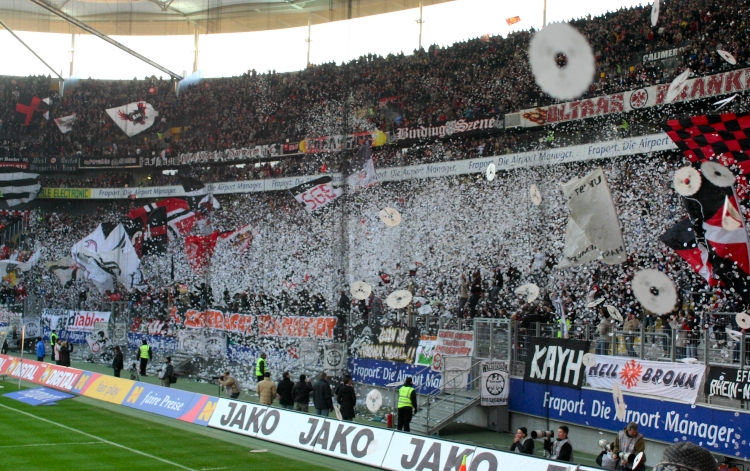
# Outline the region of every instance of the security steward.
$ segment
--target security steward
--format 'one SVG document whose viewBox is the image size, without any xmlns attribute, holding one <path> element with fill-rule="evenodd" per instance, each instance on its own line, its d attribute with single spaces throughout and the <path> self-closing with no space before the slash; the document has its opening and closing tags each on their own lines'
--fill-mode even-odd
<svg viewBox="0 0 750 471">
<path fill-rule="evenodd" d="M 54 348 L 58 338 L 57 332 L 56 330 L 52 330 L 52 332 L 50 336 L 50 345 L 53 352 L 54 352 Z M 54 359 L 54 354 L 53 356 L 53 361 Z"/>
<path fill-rule="evenodd" d="M 398 404 L 397 429 L 410 432 L 410 424 L 413 415 L 418 411 L 417 404 L 416 390 L 412 385 L 412 377 L 407 377 L 404 382 L 404 385 L 399 389 Z"/>
<path fill-rule="evenodd" d="M 263 381 L 264 375 L 267 371 L 266 366 L 266 359 L 267 357 L 265 353 L 261 353 L 260 357 L 256 360 L 256 370 L 255 372 L 258 382 Z"/>
<path fill-rule="evenodd" d="M 147 343 L 146 339 L 142 339 L 142 344 L 139 349 L 140 367 L 140 376 L 146 376 L 146 369 L 148 362 L 152 357 L 152 352 L 151 348 Z"/>
</svg>

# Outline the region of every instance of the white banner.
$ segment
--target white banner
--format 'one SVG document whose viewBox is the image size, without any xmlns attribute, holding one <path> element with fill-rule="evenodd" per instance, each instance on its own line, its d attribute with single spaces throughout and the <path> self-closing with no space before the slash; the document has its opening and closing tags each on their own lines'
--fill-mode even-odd
<svg viewBox="0 0 750 471">
<path fill-rule="evenodd" d="M 446 330 L 439 330 L 435 347 L 434 352 L 446 356 L 473 356 L 474 350 L 474 331 Z"/>
<path fill-rule="evenodd" d="M 111 312 L 89 311 L 57 310 L 53 309 L 45 309 L 43 312 L 43 321 L 52 330 L 63 330 L 81 332 L 95 332 L 95 323 L 100 322 L 109 322 Z"/>
<path fill-rule="evenodd" d="M 520 127 L 533 127 L 600 116 L 619 114 L 641 109 L 664 105 L 669 83 L 665 83 L 615 94 L 596 97 L 544 107 L 522 110 L 517 113 L 506 115 L 505 119 L 506 127 L 512 127 L 507 124 L 516 121 L 516 116 L 520 115 Z M 741 92 L 750 89 L 750 68 L 722 72 L 722 73 L 689 79 L 681 93 L 673 102 L 677 103 Z"/>
<path fill-rule="evenodd" d="M 481 386 L 481 406 L 500 406 L 508 404 L 510 388 L 509 365 L 509 361 L 486 361 L 481 364 L 482 371 Z"/>
<path fill-rule="evenodd" d="M 438 163 L 376 169 L 377 181 L 400 181 L 421 178 L 430 178 L 483 173 L 490 164 L 495 164 L 498 171 L 527 167 L 593 160 L 671 150 L 678 150 L 673 141 L 664 133 L 596 143 L 480 158 Z M 321 175 L 305 176 L 205 184 L 208 191 L 214 195 L 288 190 L 299 185 L 321 177 Z M 166 198 L 186 196 L 183 187 L 179 185 L 171 186 L 135 188 L 92 188 L 90 199 Z M 335 186 L 342 186 L 341 174 L 329 174 Z"/>
<path fill-rule="evenodd" d="M 705 370 L 705 365 L 640 360 L 627 357 L 617 357 L 597 355 L 595 366 L 586 369 L 586 380 L 589 386 L 594 388 L 612 390 L 614 382 L 618 384 L 623 392 L 656 396 L 664 399 L 684 402 L 692 404 L 696 401 Z"/>
<path fill-rule="evenodd" d="M 116 345 L 127 345 L 127 323 L 115 323 L 112 336 L 112 342 Z"/>
<path fill-rule="evenodd" d="M 41 318 L 37 317 L 24 318 L 25 334 L 27 338 L 36 338 L 42 336 L 42 332 L 40 324 L 40 319 Z"/>
<path fill-rule="evenodd" d="M 340 372 L 342 372 L 346 365 L 346 343 L 337 343 L 335 344 L 330 344 L 324 345 L 323 366 L 323 370 L 330 374 L 336 375 Z"/>
<path fill-rule="evenodd" d="M 466 356 L 443 356 L 443 386 L 444 390 L 459 390 L 466 389 L 468 386 L 472 357 Z"/>
<path fill-rule="evenodd" d="M 596 248 L 604 262 L 608 264 L 617 264 L 626 261 L 625 247 L 618 217 L 604 173 L 601 167 L 582 178 L 573 180 L 561 186 L 567 199 L 567 205 L 570 211 L 570 217 L 584 233 L 589 242 Z M 566 240 L 566 254 L 568 250 L 568 245 L 571 241 Z"/>
</svg>

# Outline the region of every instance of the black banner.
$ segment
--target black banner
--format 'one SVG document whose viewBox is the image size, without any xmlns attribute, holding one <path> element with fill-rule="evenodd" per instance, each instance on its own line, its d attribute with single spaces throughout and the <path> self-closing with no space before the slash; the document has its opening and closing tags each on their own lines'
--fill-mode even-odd
<svg viewBox="0 0 750 471">
<path fill-rule="evenodd" d="M 589 352 L 591 342 L 558 338 L 530 338 L 528 344 L 526 368 L 524 374 L 524 380 L 535 382 L 581 389 L 585 378 L 585 367 L 583 363 L 583 356 Z"/>
<path fill-rule="evenodd" d="M 177 155 L 168 155 L 164 153 L 143 159 L 143 167 L 174 167 L 195 165 L 217 163 L 231 163 L 231 164 L 254 161 L 276 157 L 281 155 L 281 147 L 278 143 L 277 144 L 261 145 L 243 148 L 211 151 L 202 151 L 190 153 L 184 153 Z"/>
<path fill-rule="evenodd" d="M 705 392 L 706 396 L 715 397 L 722 397 L 734 400 L 746 401 L 750 400 L 750 369 L 742 369 L 720 366 L 710 366 L 708 376 L 705 382 Z"/>
<path fill-rule="evenodd" d="M 391 327 L 372 327 L 365 325 L 357 328 L 350 350 L 351 356 L 369 359 L 395 361 L 410 364 L 414 364 L 416 351 L 420 338 L 419 329 L 415 328 Z"/>
<path fill-rule="evenodd" d="M 142 167 L 141 157 L 98 157 L 94 158 L 90 157 L 83 157 L 80 159 L 79 166 L 82 169 L 106 169 L 129 168 L 137 168 Z"/>
<path fill-rule="evenodd" d="M 44 173 L 54 173 L 67 172 L 69 173 L 78 172 L 79 168 L 79 156 L 73 157 L 34 157 L 29 160 L 29 170 L 33 172 Z"/>
</svg>

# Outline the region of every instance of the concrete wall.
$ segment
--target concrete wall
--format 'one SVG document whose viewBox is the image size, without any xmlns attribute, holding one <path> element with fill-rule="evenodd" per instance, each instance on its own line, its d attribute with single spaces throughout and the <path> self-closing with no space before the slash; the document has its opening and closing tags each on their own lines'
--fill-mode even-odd
<svg viewBox="0 0 750 471">
<path fill-rule="evenodd" d="M 542 418 L 515 413 L 510 413 L 510 422 L 512 430 L 514 431 L 521 427 L 527 427 L 530 433 L 533 430 L 553 430 L 556 432 L 558 426 L 566 424 L 569 428 L 569 438 L 572 443 L 574 452 L 581 451 L 597 455 L 602 451 L 598 445 L 598 441 L 603 438 L 612 443 L 616 435 L 614 432 L 607 431 L 551 420 L 547 420 Z M 664 450 L 670 445 L 650 440 L 646 440 L 646 459 L 647 466 L 652 466 L 656 464 L 660 461 Z M 541 448 L 541 441 L 535 445 L 535 448 Z"/>
</svg>

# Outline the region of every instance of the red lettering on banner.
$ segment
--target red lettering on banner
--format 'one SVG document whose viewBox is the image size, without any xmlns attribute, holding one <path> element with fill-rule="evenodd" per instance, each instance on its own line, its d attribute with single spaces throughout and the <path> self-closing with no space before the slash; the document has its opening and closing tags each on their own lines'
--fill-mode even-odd
<svg viewBox="0 0 750 471">
<path fill-rule="evenodd" d="M 691 92 L 691 98 L 696 98 L 696 96 L 699 98 L 705 96 L 705 85 L 703 77 L 699 77 L 694 80 Z"/>
<path fill-rule="evenodd" d="M 553 123 L 558 121 L 558 107 L 556 106 L 550 106 L 547 111 L 547 115 L 546 122 L 549 123 Z"/>
<path fill-rule="evenodd" d="M 578 115 L 580 102 L 575 101 L 577 102 L 574 102 L 570 103 L 571 113 L 571 119 L 578 119 L 579 117 L 579 113 Z"/>
<path fill-rule="evenodd" d="M 584 100 L 581 104 L 581 117 L 583 118 L 594 115 L 594 105 L 592 101 L 593 100 Z"/>
<path fill-rule="evenodd" d="M 609 113 L 609 100 L 605 97 L 601 97 L 597 100 L 596 109 L 596 113 L 599 114 L 605 114 Z"/>
<path fill-rule="evenodd" d="M 624 112 L 624 94 L 619 94 L 611 95 L 610 100 L 610 107 L 609 112 L 611 113 Z"/>
<path fill-rule="evenodd" d="M 742 91 L 743 89 L 741 82 L 739 80 L 743 73 L 743 70 L 739 70 L 737 71 L 733 71 L 727 72 L 725 86 L 725 90 L 727 93 L 735 91 Z"/>
<path fill-rule="evenodd" d="M 192 310 L 187 310 L 185 316 L 185 320 L 184 325 L 187 327 L 199 328 L 204 327 L 204 323 L 202 314 L 200 311 Z"/>
<path fill-rule="evenodd" d="M 333 331 L 337 322 L 337 318 L 333 317 L 284 317 L 258 316 L 258 324 L 259 330 L 258 335 L 263 336 L 275 336 L 305 338 L 305 337 L 324 338 L 333 339 Z"/>
<path fill-rule="evenodd" d="M 722 93 L 722 87 L 724 78 L 724 74 L 716 74 L 708 77 L 708 88 L 707 95 L 711 96 Z"/>
</svg>

